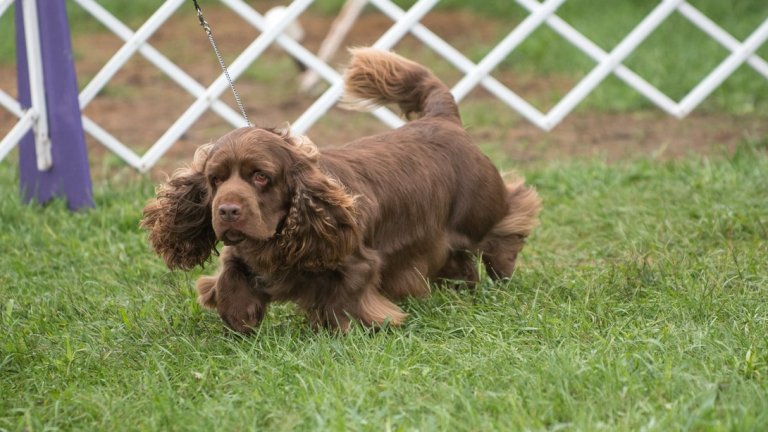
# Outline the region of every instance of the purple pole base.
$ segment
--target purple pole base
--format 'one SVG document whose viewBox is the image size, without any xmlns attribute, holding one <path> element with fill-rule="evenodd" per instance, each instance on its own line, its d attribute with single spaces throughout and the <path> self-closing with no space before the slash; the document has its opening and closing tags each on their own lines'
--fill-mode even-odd
<svg viewBox="0 0 768 432">
<path fill-rule="evenodd" d="M 53 167 L 47 171 L 38 171 L 37 166 L 34 134 L 30 131 L 19 144 L 20 166 L 20 183 L 22 199 L 26 204 L 33 201 L 43 204 L 56 197 L 65 197 L 69 209 L 74 211 L 86 207 L 93 207 L 92 185 L 78 98 L 78 86 L 74 67 L 66 9 L 64 0 L 37 0 L 44 80 L 50 136 L 52 145 Z M 15 7 L 18 96 L 21 107 L 28 108 L 31 104 L 30 89 L 21 0 L 16 0 Z"/>
</svg>

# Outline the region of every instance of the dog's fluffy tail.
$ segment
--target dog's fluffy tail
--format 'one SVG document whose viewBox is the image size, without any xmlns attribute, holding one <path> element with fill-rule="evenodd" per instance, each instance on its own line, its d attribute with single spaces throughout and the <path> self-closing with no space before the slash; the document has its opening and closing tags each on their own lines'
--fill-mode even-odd
<svg viewBox="0 0 768 432">
<path fill-rule="evenodd" d="M 407 118 L 411 118 L 414 114 L 426 117 L 440 117 L 460 123 L 459 113 L 455 100 L 447 86 L 443 83 L 427 68 L 393 53 L 370 48 L 351 49 L 352 59 L 345 72 L 345 95 L 341 104 L 346 108 L 356 110 L 367 110 L 389 103 L 396 103 Z"/>
</svg>

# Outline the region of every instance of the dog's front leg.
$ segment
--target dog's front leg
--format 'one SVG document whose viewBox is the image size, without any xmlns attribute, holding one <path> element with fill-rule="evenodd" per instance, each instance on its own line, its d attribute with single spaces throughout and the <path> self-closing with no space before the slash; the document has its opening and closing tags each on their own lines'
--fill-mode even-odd
<svg viewBox="0 0 768 432">
<path fill-rule="evenodd" d="M 407 315 L 380 292 L 381 276 L 381 259 L 372 249 L 362 248 L 350 256 L 335 274 L 341 277 L 335 278 L 329 278 L 325 282 L 326 286 L 322 286 L 322 281 L 315 281 L 321 285 L 315 287 L 316 291 L 324 293 L 322 298 L 314 300 L 312 304 L 314 308 L 309 310 L 309 318 L 314 327 L 324 327 L 346 331 L 350 328 L 351 320 L 356 321 L 365 326 L 372 327 L 378 327 L 388 322 L 392 325 L 399 325 L 403 323 Z"/>
<path fill-rule="evenodd" d="M 255 279 L 244 263 L 237 258 L 222 254 L 221 263 L 221 270 L 218 275 L 201 277 L 196 284 L 198 295 L 198 301 L 202 306 L 217 310 L 223 321 L 231 328 L 241 333 L 248 334 L 260 323 L 264 316 L 270 299 L 266 293 L 259 292 Z"/>
</svg>

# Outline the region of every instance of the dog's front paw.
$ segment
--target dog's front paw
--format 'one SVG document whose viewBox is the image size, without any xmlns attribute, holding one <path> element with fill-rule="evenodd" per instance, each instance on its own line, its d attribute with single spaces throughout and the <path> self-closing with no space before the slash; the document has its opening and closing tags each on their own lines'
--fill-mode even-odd
<svg viewBox="0 0 768 432">
<path fill-rule="evenodd" d="M 202 306 L 211 309 L 217 309 L 216 290 L 215 286 L 218 278 L 214 276 L 203 276 L 196 281 L 196 290 L 198 294 L 197 301 Z"/>
<path fill-rule="evenodd" d="M 252 297 L 248 298 L 237 298 L 232 301 L 219 301 L 217 308 L 219 314 L 221 318 L 227 326 L 236 331 L 245 334 L 250 334 L 259 325 L 263 318 L 266 310 L 266 305 Z"/>
</svg>

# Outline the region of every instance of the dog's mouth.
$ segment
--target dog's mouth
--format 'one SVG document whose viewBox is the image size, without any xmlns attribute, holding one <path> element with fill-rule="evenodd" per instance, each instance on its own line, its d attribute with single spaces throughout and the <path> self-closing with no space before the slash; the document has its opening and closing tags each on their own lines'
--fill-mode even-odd
<svg viewBox="0 0 768 432">
<path fill-rule="evenodd" d="M 246 235 L 242 232 L 234 229 L 231 229 L 224 232 L 221 238 L 222 241 L 225 245 L 230 246 L 236 245 L 246 239 Z"/>
</svg>

